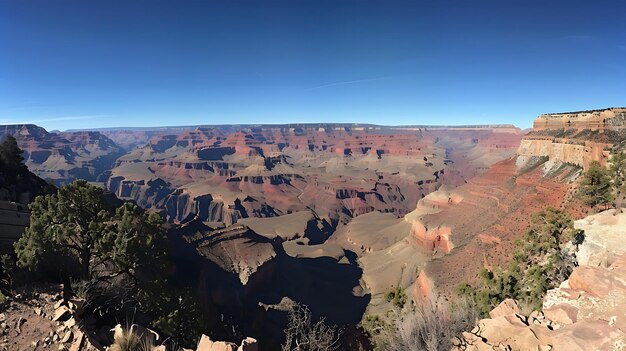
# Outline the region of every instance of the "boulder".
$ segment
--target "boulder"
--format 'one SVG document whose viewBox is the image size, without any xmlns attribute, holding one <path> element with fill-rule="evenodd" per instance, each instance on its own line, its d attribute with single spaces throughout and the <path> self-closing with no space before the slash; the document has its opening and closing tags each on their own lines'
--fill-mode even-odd
<svg viewBox="0 0 626 351">
<path fill-rule="evenodd" d="M 257 340 L 253 338 L 249 337 L 246 337 L 241 343 L 241 344 L 237 350 L 238 351 L 257 351 L 259 350 L 257 342 Z"/>
<path fill-rule="evenodd" d="M 219 341 L 212 341 L 207 335 L 202 335 L 202 336 L 198 345 L 195 351 L 237 351 L 238 346 L 232 343 Z"/>
<path fill-rule="evenodd" d="M 625 290 L 624 284 L 620 281 L 616 280 L 609 270 L 600 267 L 580 266 L 576 267 L 569 278 L 569 285 L 571 289 L 587 293 L 596 297 L 601 298 L 606 297 L 609 293 L 615 289 Z"/>
<path fill-rule="evenodd" d="M 490 317 L 493 318 L 504 316 L 519 314 L 520 310 L 516 300 L 511 299 L 507 299 L 503 301 L 489 313 Z"/>
<path fill-rule="evenodd" d="M 626 233 L 626 212 L 612 209 L 588 216 L 585 218 L 575 221 L 575 228 L 585 231 L 585 240 L 579 245 L 579 249 L 576 254 L 579 265 L 598 266 L 608 266 L 618 257 L 622 256 L 626 251 L 626 246 L 622 245 L 624 236 Z"/>
<path fill-rule="evenodd" d="M 479 333 L 480 337 L 487 340 L 488 344 L 495 345 L 503 344 L 513 346 L 513 349 L 524 350 L 534 350 L 549 344 L 549 338 L 547 326 L 543 325 L 528 325 L 526 322 L 526 317 L 519 315 L 509 315 L 491 319 L 481 320 L 478 325 Z"/>
<path fill-rule="evenodd" d="M 543 310 L 546 318 L 553 321 L 563 325 L 567 325 L 575 323 L 577 321 L 578 309 L 574 306 L 564 303 L 562 303 Z"/>
<path fill-rule="evenodd" d="M 626 335 L 618 329 L 611 326 L 605 321 L 595 320 L 597 321 L 580 321 L 571 325 L 566 326 L 554 332 L 552 339 L 553 351 L 575 351 L 598 350 L 611 350 L 620 349 L 619 345 L 626 345 Z"/>
<path fill-rule="evenodd" d="M 69 308 L 65 306 L 60 306 L 55 310 L 53 320 L 54 321 L 60 322 L 65 321 L 71 317 L 71 312 Z"/>
</svg>

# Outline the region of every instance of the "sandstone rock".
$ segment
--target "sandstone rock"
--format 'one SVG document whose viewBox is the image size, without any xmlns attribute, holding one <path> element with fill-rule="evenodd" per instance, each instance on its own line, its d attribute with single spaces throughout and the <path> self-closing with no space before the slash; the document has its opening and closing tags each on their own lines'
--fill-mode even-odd
<svg viewBox="0 0 626 351">
<path fill-rule="evenodd" d="M 85 300 L 83 299 L 77 298 L 73 298 L 75 299 L 71 299 L 68 303 L 69 307 L 74 311 L 72 312 L 81 313 L 83 309 L 85 304 Z"/>
<path fill-rule="evenodd" d="M 574 324 L 577 320 L 578 308 L 568 304 L 562 303 L 564 304 L 559 304 L 547 309 L 544 309 L 544 314 L 548 319 L 561 324 Z"/>
<path fill-rule="evenodd" d="M 575 228 L 585 231 L 585 238 L 582 244 L 579 245 L 579 249 L 576 254 L 579 265 L 598 266 L 609 266 L 619 257 L 626 253 L 626 247 L 623 243 L 623 239 L 626 234 L 626 212 L 621 213 L 621 211 L 612 209 L 588 216 L 585 218 L 575 221 Z"/>
<path fill-rule="evenodd" d="M 503 301 L 489 313 L 491 318 L 495 318 L 503 316 L 512 315 L 518 314 L 520 312 L 519 307 L 516 301 L 512 299 L 507 299 Z"/>
<path fill-rule="evenodd" d="M 614 278 L 608 270 L 599 267 L 579 266 L 573 272 L 569 278 L 569 285 L 572 289 L 584 292 L 600 298 L 606 297 L 611 290 L 615 289 L 626 289 L 623 283 L 614 279 Z"/>
<path fill-rule="evenodd" d="M 237 351 L 237 345 L 232 343 L 217 341 L 212 341 L 207 335 L 202 335 L 202 336 L 198 345 L 196 351 Z"/>
<path fill-rule="evenodd" d="M 518 315 L 501 316 L 494 319 L 489 319 L 481 320 L 478 325 L 480 329 L 480 337 L 486 339 L 489 344 L 494 345 L 504 344 L 505 345 L 511 345 L 513 349 L 524 350 L 535 350 L 541 346 L 550 344 L 549 331 L 546 326 L 538 325 L 527 325 L 524 321 L 525 317 Z"/>
<path fill-rule="evenodd" d="M 247 338 L 243 340 L 237 351 L 259 351 L 258 347 L 257 340 L 253 338 L 249 337 L 247 337 Z"/>
<path fill-rule="evenodd" d="M 614 350 L 616 345 L 626 345 L 626 335 L 618 329 L 612 327 L 605 321 L 582 321 L 566 326 L 553 333 L 553 351 L 570 351 L 603 350 Z"/>
<path fill-rule="evenodd" d="M 68 320 L 64 322 L 64 326 L 68 328 L 71 328 L 76 325 L 76 320 L 72 317 L 68 319 Z"/>
<path fill-rule="evenodd" d="M 70 330 L 65 333 L 65 335 L 61 338 L 60 342 L 62 343 L 66 343 L 71 341 L 73 336 L 73 332 Z"/>
<path fill-rule="evenodd" d="M 52 320 L 61 322 L 66 320 L 70 318 L 71 314 L 71 312 L 68 307 L 64 306 L 60 306 L 55 310 L 54 315 Z"/>
<path fill-rule="evenodd" d="M 70 347 L 69 351 L 81 351 L 83 345 L 84 337 L 84 333 L 80 331 L 76 331 L 76 335 L 75 336 L 74 341 Z"/>
</svg>

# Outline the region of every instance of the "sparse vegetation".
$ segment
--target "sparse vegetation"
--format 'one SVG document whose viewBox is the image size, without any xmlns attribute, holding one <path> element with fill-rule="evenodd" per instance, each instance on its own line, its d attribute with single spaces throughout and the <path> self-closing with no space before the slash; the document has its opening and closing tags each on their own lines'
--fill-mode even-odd
<svg viewBox="0 0 626 351">
<path fill-rule="evenodd" d="M 468 284 L 461 285 L 457 290 L 460 295 L 469 297 L 475 304 L 479 312 L 484 316 L 499 303 L 507 298 L 513 298 L 527 305 L 533 309 L 540 309 L 543 297 L 546 291 L 557 286 L 570 275 L 575 264 L 575 260 L 572 254 L 561 248 L 561 244 L 571 240 L 574 234 L 573 222 L 563 211 L 549 208 L 536 214 L 533 219 L 533 224 L 524 237 L 516 242 L 513 258 L 507 268 L 497 268 L 491 271 L 485 269 L 480 272 L 482 284 L 475 286 Z"/>
<path fill-rule="evenodd" d="M 473 306 L 464 299 L 459 299 L 453 306 L 445 299 L 433 298 L 401 313 L 394 319 L 391 324 L 382 329 L 377 338 L 377 350 L 390 351 L 432 351 L 449 350 L 455 345 L 459 345 L 463 342 L 460 336 L 463 331 L 471 330 L 477 320 L 478 315 Z"/>
<path fill-rule="evenodd" d="M 125 328 L 121 328 L 119 325 L 114 328 L 114 342 L 109 349 L 111 351 L 154 351 L 155 347 L 153 339 L 150 335 L 145 335 L 141 336 L 131 330 L 133 329 L 129 327 Z"/>
<path fill-rule="evenodd" d="M 407 297 L 406 293 L 402 287 L 398 286 L 399 287 L 393 287 L 389 290 L 386 292 L 385 297 L 388 302 L 390 302 L 396 307 L 400 310 L 404 308 L 407 302 Z"/>
<path fill-rule="evenodd" d="M 167 274 L 168 259 L 165 247 L 165 234 L 160 217 L 156 214 L 145 212 L 134 204 L 126 203 L 117 208 L 110 206 L 104 199 L 102 190 L 83 181 L 76 181 L 62 188 L 55 194 L 37 197 L 31 205 L 31 222 L 25 233 L 15 245 L 18 266 L 33 271 L 39 271 L 64 282 L 76 294 L 80 294 L 87 302 L 86 310 L 100 318 L 124 319 L 134 314 L 145 325 L 155 328 L 182 345 L 192 345 L 201 333 L 204 320 L 192 295 L 185 290 L 168 283 Z"/>
<path fill-rule="evenodd" d="M 39 194 L 52 192 L 54 186 L 47 184 L 30 172 L 24 163 L 23 152 L 18 146 L 15 138 L 8 135 L 0 145 L 0 195 L 3 200 L 20 201 L 27 201 L 27 199 L 20 199 L 20 193 L 24 192 L 32 196 Z"/>
<path fill-rule="evenodd" d="M 5 140 L 0 145 L 0 173 L 5 183 L 15 184 L 20 182 L 22 178 L 26 176 L 30 173 L 24 162 L 23 164 L 24 159 L 22 156 L 23 151 L 18 147 L 16 139 L 11 136 L 7 136 Z"/>
<path fill-rule="evenodd" d="M 331 351 L 339 349 L 339 334 L 336 328 L 326 324 L 323 318 L 314 323 L 312 314 L 308 307 L 296 304 L 293 309 L 289 314 L 289 321 L 285 331 L 285 342 L 282 346 L 281 351 Z"/>
<path fill-rule="evenodd" d="M 533 157 L 523 168 L 519 170 L 518 175 L 522 175 L 531 171 L 542 165 L 548 161 L 550 157 L 546 156 L 540 156 L 538 157 Z"/>
<path fill-rule="evenodd" d="M 622 152 L 614 152 L 609 162 L 609 173 L 612 179 L 612 185 L 615 192 L 615 196 L 616 200 L 623 202 L 626 200 L 626 154 Z"/>
<path fill-rule="evenodd" d="M 585 204 L 594 207 L 602 205 L 606 206 L 613 201 L 614 197 L 612 193 L 612 189 L 611 178 L 607 169 L 601 166 L 599 162 L 595 161 L 592 161 L 589 166 L 588 170 L 585 174 L 580 187 L 579 192 Z"/>
<path fill-rule="evenodd" d="M 25 233 L 15 245 L 18 266 L 32 270 L 43 269 L 42 265 L 49 269 L 53 261 L 53 257 L 69 266 L 54 267 L 59 275 L 71 273 L 70 265 L 79 267 L 77 274 L 83 280 L 111 280 L 121 275 L 136 278 L 138 274 L 161 266 L 164 262 L 163 231 L 161 227 L 161 220 L 158 215 L 144 213 L 138 206 L 128 203 L 114 210 L 104 201 L 102 189 L 91 185 L 84 181 L 77 181 L 60 189 L 58 193 L 36 198 L 30 206 L 31 214 L 30 225 Z"/>
</svg>

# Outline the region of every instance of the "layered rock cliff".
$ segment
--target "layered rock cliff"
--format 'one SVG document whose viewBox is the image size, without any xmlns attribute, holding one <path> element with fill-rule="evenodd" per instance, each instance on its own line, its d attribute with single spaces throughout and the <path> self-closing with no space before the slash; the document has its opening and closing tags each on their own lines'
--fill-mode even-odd
<svg viewBox="0 0 626 351">
<path fill-rule="evenodd" d="M 606 109 L 541 115 L 534 120 L 533 130 L 524 137 L 517 152 L 522 162 L 533 157 L 542 156 L 547 157 L 552 161 L 576 165 L 586 169 L 591 161 L 598 161 L 603 164 L 608 160 L 610 147 L 626 138 L 626 108 L 610 108 Z"/>
<path fill-rule="evenodd" d="M 125 152 L 111 140 L 98 132 L 83 131 L 79 132 L 57 133 L 50 133 L 38 126 L 29 124 L 23 125 L 8 125 L 0 126 L 0 138 L 6 135 L 13 135 L 17 140 L 18 144 L 24 151 L 25 163 L 32 172 L 44 179 L 49 179 L 60 185 L 68 183 L 76 179 L 82 179 L 101 182 L 106 181 L 107 171 L 111 169 L 116 159 Z"/>
</svg>

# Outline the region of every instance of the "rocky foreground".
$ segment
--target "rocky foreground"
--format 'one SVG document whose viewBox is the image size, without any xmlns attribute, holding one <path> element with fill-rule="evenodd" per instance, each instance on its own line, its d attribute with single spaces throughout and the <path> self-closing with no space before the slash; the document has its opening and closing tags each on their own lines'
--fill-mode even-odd
<svg viewBox="0 0 626 351">
<path fill-rule="evenodd" d="M 615 254 L 621 250 L 614 245 L 613 239 L 618 235 L 623 238 L 626 233 L 626 227 L 618 225 L 626 216 L 618 210 L 610 210 L 586 218 L 577 222 L 575 227 L 591 229 L 590 223 L 596 223 L 595 231 L 590 230 L 590 239 L 581 245 L 578 252 L 579 262 L 586 263 L 575 268 L 569 279 L 563 282 L 558 289 L 549 290 L 544 299 L 543 311 L 524 314 L 514 300 L 505 300 L 489 314 L 491 318 L 481 320 L 473 330 L 463 334 L 465 344 L 457 349 L 471 350 L 626 350 L 626 253 Z M 605 240 L 597 235 L 600 230 Z"/>
<path fill-rule="evenodd" d="M 163 339 L 155 332 L 139 325 L 133 324 L 124 328 L 120 325 L 112 326 L 97 326 L 94 318 L 84 315 L 85 300 L 79 298 L 63 299 L 62 285 L 30 287 L 28 291 L 10 298 L 6 297 L 4 313 L 0 313 L 0 350 L 5 351 L 47 350 L 72 351 L 124 351 L 128 349 L 118 347 L 118 342 L 132 334 L 140 340 L 144 351 L 166 351 Z M 257 340 L 248 337 L 241 341 L 240 345 L 228 342 L 216 341 L 211 340 L 208 336 L 202 335 L 199 340 L 196 351 L 258 351 Z M 181 349 L 185 351 L 195 351 L 190 349 Z"/>
</svg>

